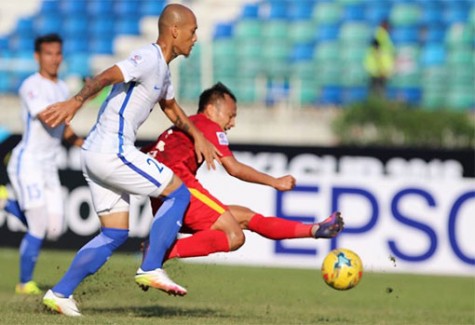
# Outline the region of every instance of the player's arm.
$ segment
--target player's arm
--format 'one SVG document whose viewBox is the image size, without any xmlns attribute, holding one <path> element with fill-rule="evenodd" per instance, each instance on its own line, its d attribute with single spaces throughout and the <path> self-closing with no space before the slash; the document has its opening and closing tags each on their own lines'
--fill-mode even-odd
<svg viewBox="0 0 475 325">
<path fill-rule="evenodd" d="M 161 108 L 165 114 L 175 126 L 187 133 L 193 138 L 194 142 L 195 150 L 199 164 L 204 160 L 205 160 L 209 169 L 215 169 L 214 160 L 220 161 L 221 152 L 210 142 L 203 135 L 189 119 L 182 109 L 178 104 L 174 98 L 170 100 L 161 100 L 160 103 Z"/>
<path fill-rule="evenodd" d="M 68 100 L 50 105 L 38 115 L 39 119 L 44 123 L 51 127 L 55 127 L 63 122 L 64 122 L 68 125 L 76 113 L 82 106 L 86 100 L 95 95 L 107 86 L 121 82 L 124 80 L 121 70 L 115 65 L 114 65 L 96 76 L 92 79 L 87 81 L 80 91 L 74 96 Z"/>
<path fill-rule="evenodd" d="M 84 139 L 83 138 L 78 136 L 69 125 L 66 125 L 64 131 L 63 135 L 63 139 L 72 145 L 76 146 L 81 147 L 84 141 Z"/>
<path fill-rule="evenodd" d="M 293 189 L 295 185 L 295 179 L 292 175 L 288 175 L 277 178 L 257 170 L 252 167 L 242 163 L 236 160 L 234 156 L 229 156 L 221 158 L 221 162 L 226 171 L 232 176 L 244 181 L 259 184 L 270 186 L 280 191 L 285 191 Z"/>
</svg>

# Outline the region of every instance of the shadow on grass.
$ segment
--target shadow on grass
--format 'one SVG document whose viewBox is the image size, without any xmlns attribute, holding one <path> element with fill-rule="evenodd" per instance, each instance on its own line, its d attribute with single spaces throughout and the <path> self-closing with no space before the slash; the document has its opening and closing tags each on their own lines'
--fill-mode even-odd
<svg viewBox="0 0 475 325">
<path fill-rule="evenodd" d="M 216 310 L 208 308 L 190 308 L 176 307 L 148 306 L 140 307 L 133 306 L 129 307 L 112 307 L 103 308 L 93 307 L 87 308 L 86 313 L 91 314 L 96 313 L 101 314 L 105 313 L 118 314 L 116 315 L 123 314 L 128 316 L 141 317 L 150 317 L 173 318 L 177 317 L 194 318 L 230 318 L 234 316 L 230 315 L 226 315 L 222 310 Z"/>
</svg>

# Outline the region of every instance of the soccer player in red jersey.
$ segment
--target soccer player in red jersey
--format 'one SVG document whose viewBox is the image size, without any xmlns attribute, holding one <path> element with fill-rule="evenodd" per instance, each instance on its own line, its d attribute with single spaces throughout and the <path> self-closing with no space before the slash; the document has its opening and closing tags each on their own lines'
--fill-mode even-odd
<svg viewBox="0 0 475 325">
<path fill-rule="evenodd" d="M 316 238 L 333 238 L 343 229 L 343 221 L 339 212 L 335 212 L 321 223 L 306 224 L 277 217 L 265 217 L 244 206 L 226 205 L 222 203 L 204 188 L 196 178 L 196 174 L 201 164 L 198 162 L 192 139 L 176 127 L 172 127 L 161 134 L 155 142 L 141 149 L 173 170 L 187 186 L 192 196 L 188 209 L 185 214 L 181 232 L 193 234 L 185 238 L 178 239 L 170 249 L 165 259 L 206 256 L 212 253 L 236 250 L 244 244 L 245 237 L 242 229 L 248 229 L 270 239 L 276 240 L 311 237 Z M 295 178 L 289 175 L 276 178 L 238 161 L 230 150 L 226 132 L 234 126 L 237 113 L 236 97 L 223 83 L 218 83 L 200 94 L 198 113 L 189 117 L 193 123 L 214 146 L 221 152 L 220 163 L 230 175 L 244 181 L 270 186 L 280 191 L 292 190 L 295 185 Z M 152 198 L 152 208 L 155 213 L 163 202 Z"/>
</svg>

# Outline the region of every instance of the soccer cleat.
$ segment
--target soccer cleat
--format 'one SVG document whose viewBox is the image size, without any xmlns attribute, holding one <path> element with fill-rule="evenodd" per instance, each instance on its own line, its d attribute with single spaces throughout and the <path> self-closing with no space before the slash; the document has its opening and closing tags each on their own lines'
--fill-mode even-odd
<svg viewBox="0 0 475 325">
<path fill-rule="evenodd" d="M 151 287 L 164 291 L 170 295 L 174 295 L 183 296 L 187 294 L 187 290 L 174 282 L 169 278 L 164 269 L 158 268 L 154 270 L 150 271 L 143 271 L 140 267 L 135 276 L 135 282 L 143 289 L 141 290 L 147 291 Z"/>
<path fill-rule="evenodd" d="M 340 212 L 333 212 L 332 215 L 327 218 L 323 221 L 314 226 L 318 226 L 316 230 L 312 232 L 315 238 L 331 238 L 335 237 L 338 233 L 342 231 L 344 227 L 344 223 Z"/>
<path fill-rule="evenodd" d="M 37 295 L 42 294 L 42 290 L 37 286 L 36 282 L 32 281 L 28 281 L 30 282 L 16 284 L 15 291 L 16 294 L 29 295 Z"/>
<path fill-rule="evenodd" d="M 72 295 L 67 298 L 59 297 L 50 289 L 47 292 L 43 298 L 43 304 L 50 310 L 54 312 L 68 316 L 76 317 L 77 316 L 82 316 L 77 306 L 77 304 Z"/>
</svg>

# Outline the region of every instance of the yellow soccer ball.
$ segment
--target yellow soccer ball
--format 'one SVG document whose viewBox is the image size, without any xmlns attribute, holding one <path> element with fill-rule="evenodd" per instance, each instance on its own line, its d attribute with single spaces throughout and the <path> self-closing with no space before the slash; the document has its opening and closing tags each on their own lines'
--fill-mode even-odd
<svg viewBox="0 0 475 325">
<path fill-rule="evenodd" d="M 363 272 L 363 266 L 360 257 L 354 252 L 348 249 L 340 248 L 331 251 L 325 258 L 322 264 L 322 276 L 325 282 L 331 287 L 338 290 L 347 290 L 356 286 L 361 280 Z"/>
</svg>

